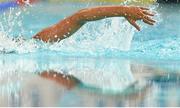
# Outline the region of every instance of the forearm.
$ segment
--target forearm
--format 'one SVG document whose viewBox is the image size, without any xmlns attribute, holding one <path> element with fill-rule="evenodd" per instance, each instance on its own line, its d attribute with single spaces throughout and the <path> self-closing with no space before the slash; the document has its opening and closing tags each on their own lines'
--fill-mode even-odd
<svg viewBox="0 0 180 108">
<path fill-rule="evenodd" d="M 110 17 L 117 17 L 126 16 L 128 7 L 124 6 L 100 6 L 102 7 L 89 8 L 81 10 L 72 15 L 73 16 L 68 17 L 65 19 L 56 24 L 55 30 L 57 31 L 56 34 L 60 40 L 61 40 L 70 36 L 78 30 L 79 30 L 79 28 L 88 22 L 91 21 L 99 20 Z"/>
<path fill-rule="evenodd" d="M 79 28 L 88 22 L 91 21 L 99 20 L 110 17 L 117 17 L 126 16 L 127 14 L 128 9 L 127 6 L 100 6 L 102 7 L 97 7 L 84 9 L 77 12 L 71 16 L 61 21 L 55 25 L 54 30 L 56 30 L 56 34 L 60 39 L 61 40 L 70 36 L 78 30 L 79 30 Z"/>
<path fill-rule="evenodd" d="M 54 25 L 43 30 L 34 36 L 33 38 L 41 40 L 47 42 L 56 42 L 66 38 L 70 36 L 74 33 L 79 29 L 80 29 L 82 25 L 89 21 L 93 21 L 102 19 L 110 17 L 119 17 L 128 15 L 128 12 L 127 14 L 129 8 L 125 6 L 100 6 L 102 7 L 97 7 L 84 9 L 79 11 L 71 16 L 65 19 Z"/>
</svg>

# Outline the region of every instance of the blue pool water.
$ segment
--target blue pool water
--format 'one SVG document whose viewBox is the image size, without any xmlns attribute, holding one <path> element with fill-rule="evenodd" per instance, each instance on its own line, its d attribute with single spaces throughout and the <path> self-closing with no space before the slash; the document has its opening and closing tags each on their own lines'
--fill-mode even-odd
<svg viewBox="0 0 180 108">
<path fill-rule="evenodd" d="M 15 10 L 6 13 L 7 15 L 1 14 L 1 31 L 7 33 L 8 37 L 7 36 L 1 37 L 1 52 L 14 52 L 23 54 L 24 53 L 33 52 L 37 53 L 44 51 L 44 53 L 55 51 L 61 55 L 76 56 L 105 56 L 120 57 L 152 59 L 175 60 L 179 60 L 180 58 L 179 45 L 180 47 L 179 38 L 180 33 L 178 21 L 180 17 L 179 13 L 180 9 L 178 5 L 170 6 L 156 6 L 158 5 L 150 6 L 158 13 L 155 19 L 157 20 L 157 24 L 152 27 L 141 23 L 142 27 L 142 31 L 138 32 L 133 28 L 122 18 L 113 18 L 100 21 L 92 22 L 87 24 L 74 35 L 68 39 L 54 45 L 49 45 L 32 40 L 28 39 L 42 29 L 51 25 L 57 22 L 65 17 L 82 8 L 92 6 L 92 4 L 61 4 L 57 5 L 53 4 L 52 5 L 46 4 L 39 4 L 32 8 L 24 9 L 24 13 L 19 10 Z M 9 38 L 13 37 L 17 37 L 22 36 L 23 38 L 27 38 L 27 41 L 14 42 Z"/>
<path fill-rule="evenodd" d="M 155 19 L 157 20 L 157 24 L 152 27 L 139 22 L 142 27 L 142 31 L 138 32 L 125 20 L 122 18 L 111 18 L 99 21 L 88 23 L 75 34 L 69 38 L 58 43 L 52 44 L 47 44 L 30 38 L 42 29 L 51 25 L 82 8 L 89 7 L 96 5 L 103 5 L 94 3 L 82 4 L 79 3 L 75 4 L 67 3 L 53 4 L 41 3 L 33 6 L 19 9 L 13 9 L 0 14 L 0 71 L 0 106 L 180 106 L 179 78 L 180 65 L 180 27 L 179 23 L 180 15 L 180 6 L 175 4 L 170 5 L 162 4 L 156 4 L 149 7 L 157 13 Z M 63 74 L 62 77 L 54 74 L 54 78 L 64 79 L 67 75 L 72 75 L 73 79 L 68 79 L 68 81 L 77 83 L 73 89 L 68 90 L 68 83 L 63 86 L 63 82 L 58 83 L 40 75 L 47 72 L 50 73 L 58 73 Z"/>
</svg>

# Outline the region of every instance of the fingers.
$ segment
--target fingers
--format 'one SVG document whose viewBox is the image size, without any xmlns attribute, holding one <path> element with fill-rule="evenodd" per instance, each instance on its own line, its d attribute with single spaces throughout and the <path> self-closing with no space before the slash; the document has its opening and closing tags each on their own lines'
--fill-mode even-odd
<svg viewBox="0 0 180 108">
<path fill-rule="evenodd" d="M 144 15 L 143 20 L 146 20 L 152 24 L 154 24 L 156 21 L 151 18 L 147 16 L 145 16 Z"/>
<path fill-rule="evenodd" d="M 146 10 L 148 9 L 146 8 L 141 7 L 142 10 L 143 8 L 142 14 L 143 12 L 143 19 L 142 17 L 143 22 L 144 22 L 150 25 L 154 25 L 154 23 L 157 22 L 150 17 L 148 16 L 154 16 L 154 14 L 153 14 Z"/>
<path fill-rule="evenodd" d="M 147 16 L 145 16 L 144 19 L 148 19 L 147 20 L 152 22 L 155 23 L 156 21 L 151 18 Z"/>
<path fill-rule="evenodd" d="M 142 13 L 149 16 L 154 16 L 154 14 L 149 12 L 148 10 L 150 9 L 143 7 L 141 7 L 139 8 L 143 10 Z"/>
<path fill-rule="evenodd" d="M 141 7 L 140 8 L 140 9 L 145 10 L 149 10 L 149 8 Z"/>
<path fill-rule="evenodd" d="M 129 23 L 135 27 L 139 32 L 140 30 L 140 29 L 139 25 L 136 24 L 136 21 L 128 18 Z"/>
<path fill-rule="evenodd" d="M 154 23 L 146 19 L 143 19 L 143 22 L 149 24 L 150 25 L 154 25 Z"/>
<path fill-rule="evenodd" d="M 132 25 L 139 31 L 140 31 L 140 26 L 136 24 L 138 23 L 134 22 Z"/>
<path fill-rule="evenodd" d="M 150 16 L 154 16 L 155 15 L 147 11 L 143 11 L 143 14 Z"/>
</svg>

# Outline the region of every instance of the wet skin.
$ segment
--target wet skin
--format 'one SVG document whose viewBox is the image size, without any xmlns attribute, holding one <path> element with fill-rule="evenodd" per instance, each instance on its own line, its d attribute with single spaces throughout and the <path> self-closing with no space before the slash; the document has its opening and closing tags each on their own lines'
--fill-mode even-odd
<svg viewBox="0 0 180 108">
<path fill-rule="evenodd" d="M 141 20 L 145 23 L 149 24 L 150 25 L 154 25 L 155 22 L 151 17 L 155 15 L 151 12 L 150 12 L 148 8 L 141 7 L 127 6 L 102 6 L 98 7 L 83 9 L 72 15 L 54 25 L 44 29 L 38 33 L 32 38 L 37 39 L 44 41 L 45 42 L 51 42 L 51 43 L 60 41 L 70 36 L 80 29 L 83 25 L 90 21 L 94 21 L 103 19 L 111 17 L 125 17 L 129 23 L 135 27 L 138 31 L 140 31 L 140 27 L 136 22 L 137 20 Z"/>
</svg>

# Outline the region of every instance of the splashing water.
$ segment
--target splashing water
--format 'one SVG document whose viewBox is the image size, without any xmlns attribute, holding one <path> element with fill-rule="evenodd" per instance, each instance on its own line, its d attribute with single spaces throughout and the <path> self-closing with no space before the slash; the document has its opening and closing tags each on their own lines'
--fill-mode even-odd
<svg viewBox="0 0 180 108">
<path fill-rule="evenodd" d="M 128 22 L 118 18 L 110 18 L 112 19 L 107 19 L 97 22 L 93 22 L 89 23 L 82 28 L 75 34 L 71 37 L 61 42 L 51 46 L 51 49 L 56 50 L 61 50 L 65 51 L 74 50 L 74 51 L 78 49 L 80 51 L 94 51 L 108 49 L 116 49 L 124 51 L 126 51 L 130 49 L 131 43 L 134 33 L 134 31 Z"/>
<path fill-rule="evenodd" d="M 130 49 L 132 38 L 134 34 L 134 31 L 128 22 L 118 18 L 110 18 L 112 19 L 107 19 L 100 21 L 88 23 L 75 34 L 68 39 L 62 41 L 62 42 L 54 44 L 55 45 L 48 45 L 49 46 L 49 50 L 64 51 L 76 51 L 78 50 L 91 52 L 99 50 L 108 48 L 109 49 L 116 49 L 124 51 L 126 51 Z M 26 53 L 34 51 L 38 48 L 37 42 L 32 39 L 33 40 L 28 40 L 21 38 L 24 31 L 23 23 L 21 19 L 23 18 L 22 11 L 15 12 L 13 12 L 17 10 L 11 9 L 8 13 L 4 13 L 3 17 L 4 21 L 0 23 L 1 27 L 0 29 L 1 31 L 1 38 L 0 38 L 2 42 L 0 43 L 1 51 L 2 52 L 6 53 L 13 52 L 22 53 Z M 17 38 L 13 38 L 9 37 L 13 31 L 18 31 L 19 33 Z M 43 44 L 45 45 L 40 44 L 43 46 L 38 46 L 42 48 L 47 49 L 47 45 Z M 26 9 L 24 9 L 24 12 L 26 12 Z"/>
<path fill-rule="evenodd" d="M 130 49 L 132 39 L 134 32 L 132 28 L 128 23 L 118 19 L 119 18 L 115 18 L 113 19 L 108 19 L 103 21 L 90 23 L 83 27 L 78 33 L 71 37 L 58 43 L 52 44 L 54 45 L 47 44 L 44 43 L 44 47 L 41 43 L 42 46 L 38 46 L 38 42 L 33 39 L 28 40 L 24 40 L 23 38 L 19 36 L 18 38 L 12 38 L 7 36 L 6 33 L 1 32 L 0 35 L 1 35 L 0 40 L 2 41 L 0 44 L 1 52 L 7 53 L 10 52 L 24 53 L 33 52 L 38 48 L 40 47 L 46 49 L 48 45 L 50 50 L 61 51 L 74 51 L 78 50 L 85 51 L 97 51 L 97 50 L 109 48 L 123 50 L 121 51 L 126 51 Z M 123 23 L 123 27 L 122 25 L 120 29 L 119 27 L 119 23 L 120 25 L 122 21 Z M 99 25 L 98 29 L 94 29 L 98 26 L 93 26 L 96 25 L 99 23 Z M 102 29 L 106 31 L 102 32 L 101 31 Z M 119 35 L 120 31 L 122 33 Z M 109 41 L 104 41 L 104 40 L 108 40 Z M 129 33 L 127 32 L 132 31 Z M 110 32 L 113 31 L 115 32 Z"/>
<path fill-rule="evenodd" d="M 160 16 L 156 14 L 158 23 L 155 27 L 151 27 L 144 25 L 146 24 L 141 24 L 142 30 L 141 32 L 136 33 L 134 28 L 123 18 L 111 18 L 105 19 L 100 21 L 90 22 L 83 26 L 79 31 L 69 38 L 65 39 L 58 43 L 52 44 L 48 44 L 32 39 L 23 36 L 27 30 L 27 23 L 30 19 L 23 22 L 23 18 L 28 12 L 26 8 L 21 9 L 12 9 L 8 12 L 6 12 L 1 16 L 3 20 L 0 24 L 0 52 L 5 53 L 31 53 L 33 52 L 38 54 L 40 52 L 49 53 L 54 51 L 60 55 L 75 56 L 101 56 L 122 57 L 147 58 L 152 59 L 150 58 L 157 59 L 157 58 L 164 59 L 178 59 L 179 50 L 178 52 L 179 43 L 177 45 L 178 37 L 174 40 L 175 39 L 171 37 L 162 41 L 157 39 L 152 41 L 151 37 L 154 36 L 159 37 L 159 32 L 164 31 L 162 30 L 159 31 L 159 27 L 164 26 L 161 22 L 165 23 Z M 38 28 L 44 28 L 43 23 L 40 27 L 37 25 L 29 23 L 31 28 L 35 27 Z M 156 4 L 151 6 L 151 10 L 155 10 L 160 7 Z M 175 47 L 170 47 L 166 42 L 171 42 L 175 43 Z M 149 42 L 144 41 L 140 41 L 144 38 Z M 48 23 L 49 19 L 44 21 Z M 34 8 L 33 12 L 38 9 Z M 36 15 L 40 15 L 43 13 L 35 14 Z M 158 48 L 157 44 L 161 45 Z M 30 32 L 36 32 L 31 30 L 30 30 Z M 57 17 L 57 14 L 53 17 Z M 16 35 L 12 37 L 12 34 Z M 57 22 L 56 20 L 52 23 Z M 151 43 L 155 42 L 156 44 Z M 54 13 L 54 8 L 53 11 Z M 28 33 L 31 34 L 33 33 Z"/>
</svg>

